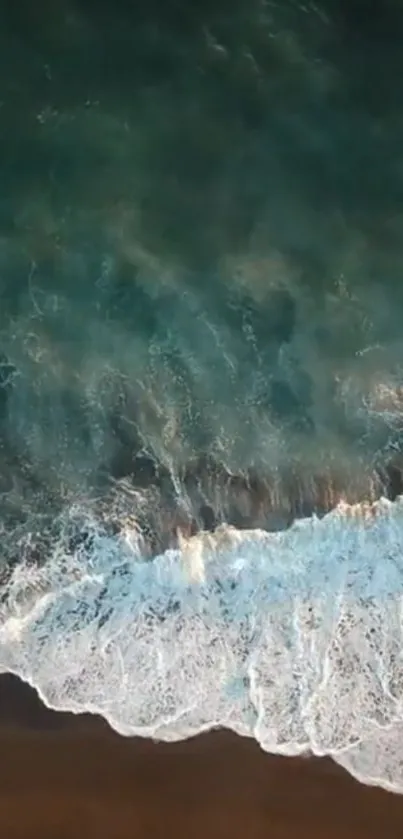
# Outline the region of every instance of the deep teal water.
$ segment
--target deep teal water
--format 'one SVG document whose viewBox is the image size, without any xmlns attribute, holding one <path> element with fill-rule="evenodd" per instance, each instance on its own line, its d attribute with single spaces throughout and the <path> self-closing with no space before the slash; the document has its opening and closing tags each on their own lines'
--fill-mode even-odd
<svg viewBox="0 0 403 839">
<path fill-rule="evenodd" d="M 183 474 L 196 457 L 232 473 L 270 475 L 302 470 L 324 472 L 337 462 L 348 484 L 350 472 L 368 474 L 400 447 L 400 410 L 402 294 L 402 183 L 401 42 L 403 15 L 400 2 L 375 3 L 367 15 L 362 3 L 182 2 L 67 2 L 33 4 L 3 2 L 0 13 L 0 346 L 2 365 L 0 397 L 2 481 L 7 494 L 4 516 L 13 522 L 27 509 L 60 502 L 68 494 L 97 494 L 110 475 L 130 476 L 138 486 L 157 482 L 165 499 L 183 494 Z M 377 396 L 380 382 L 390 390 L 388 397 Z"/>
</svg>

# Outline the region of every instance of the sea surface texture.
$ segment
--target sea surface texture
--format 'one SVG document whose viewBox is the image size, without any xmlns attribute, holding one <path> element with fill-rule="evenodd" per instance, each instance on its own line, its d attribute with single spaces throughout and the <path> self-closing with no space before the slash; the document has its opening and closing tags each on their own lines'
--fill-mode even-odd
<svg viewBox="0 0 403 839">
<path fill-rule="evenodd" d="M 286 754 L 329 754 L 363 782 L 403 792 L 403 116 L 401 90 L 403 67 L 403 5 L 399 0 L 297 3 L 292 0 L 148 0 L 147 4 L 102 0 L 3 0 L 0 19 L 0 671 L 16 673 L 34 686 L 50 707 L 102 714 L 119 733 L 174 740 L 220 725 L 257 740 L 265 751 Z"/>
</svg>

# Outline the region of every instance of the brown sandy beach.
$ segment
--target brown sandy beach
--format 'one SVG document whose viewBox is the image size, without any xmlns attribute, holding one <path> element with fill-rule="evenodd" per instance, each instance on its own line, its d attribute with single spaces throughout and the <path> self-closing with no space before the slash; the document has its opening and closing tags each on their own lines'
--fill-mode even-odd
<svg viewBox="0 0 403 839">
<path fill-rule="evenodd" d="M 43 707 L 33 691 L 13 677 L 0 677 L 0 836 L 6 839 L 79 839 L 90 836 L 99 839 L 160 839 L 171 836 L 182 838 L 235 839 L 246 836 L 250 839 L 373 839 L 403 835 L 403 798 L 378 789 L 361 786 L 329 760 L 309 759 L 283 759 L 267 755 L 253 742 L 219 731 L 177 744 L 158 744 L 139 739 L 126 739 L 112 733 L 103 722 L 94 718 L 51 712 Z"/>
</svg>

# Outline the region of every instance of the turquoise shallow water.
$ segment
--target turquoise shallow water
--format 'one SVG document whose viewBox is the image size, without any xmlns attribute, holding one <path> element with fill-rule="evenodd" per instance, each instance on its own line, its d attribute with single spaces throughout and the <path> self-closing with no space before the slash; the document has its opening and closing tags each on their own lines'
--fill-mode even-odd
<svg viewBox="0 0 403 839">
<path fill-rule="evenodd" d="M 363 17 L 360 4 L 247 2 L 132 4 L 65 0 L 33 6 L 21 1 L 1 4 L 0 19 L 0 378 L 1 665 L 37 685 L 50 705 L 102 712 L 120 732 L 179 737 L 220 722 L 257 738 L 267 750 L 332 752 L 360 777 L 401 789 L 400 770 L 387 740 L 400 731 L 401 676 L 400 645 L 401 549 L 400 502 L 364 523 L 364 506 L 355 517 L 320 518 L 342 499 L 359 502 L 401 494 L 402 370 L 402 120 L 400 96 L 403 14 L 398 2 L 383 2 Z M 285 695 L 272 679 L 280 663 L 285 675 Z M 349 628 L 349 612 L 361 615 L 359 629 Z M 370 680 L 353 697 L 359 672 Z"/>
</svg>

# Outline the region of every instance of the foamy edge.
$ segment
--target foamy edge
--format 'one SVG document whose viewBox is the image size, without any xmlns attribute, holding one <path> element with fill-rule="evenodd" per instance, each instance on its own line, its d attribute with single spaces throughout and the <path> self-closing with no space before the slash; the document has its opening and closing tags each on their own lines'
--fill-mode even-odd
<svg viewBox="0 0 403 839">
<path fill-rule="evenodd" d="M 35 687 L 45 704 L 59 710 L 101 714 L 120 734 L 179 740 L 212 727 L 225 726 L 245 736 L 254 736 L 265 750 L 283 754 L 330 754 L 360 780 L 403 792 L 403 761 L 392 747 L 403 727 L 403 661 L 401 657 L 403 617 L 403 498 L 392 503 L 384 498 L 373 504 L 340 505 L 324 517 L 296 521 L 289 530 L 274 533 L 258 530 L 240 531 L 228 526 L 180 540 L 179 549 L 168 551 L 150 563 L 143 563 L 133 542 L 96 533 L 92 548 L 67 559 L 58 545 L 44 568 L 18 567 L 7 584 L 7 597 L 0 608 L 0 672 L 13 672 Z"/>
</svg>

